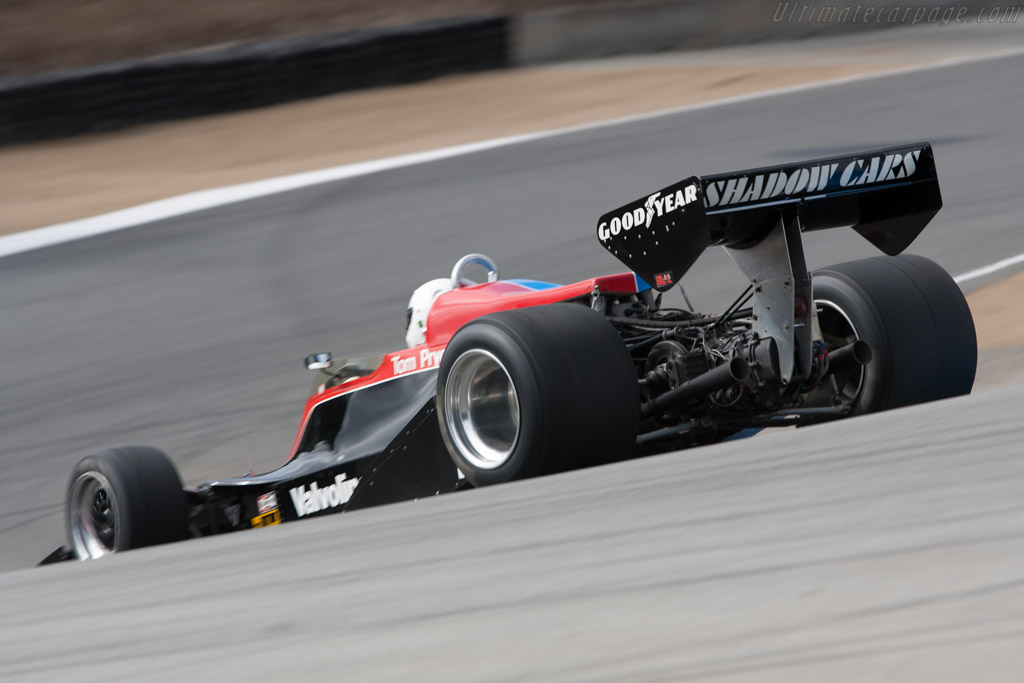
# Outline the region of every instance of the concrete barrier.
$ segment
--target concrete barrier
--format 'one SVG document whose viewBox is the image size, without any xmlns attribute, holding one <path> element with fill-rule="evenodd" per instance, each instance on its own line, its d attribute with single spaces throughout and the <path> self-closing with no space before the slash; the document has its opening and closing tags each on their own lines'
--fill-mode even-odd
<svg viewBox="0 0 1024 683">
<path fill-rule="evenodd" d="M 509 20 L 503 16 L 479 19 L 433 22 L 411 26 L 265 42 L 81 69 L 44 77 L 0 81 L 0 146 L 123 128 L 146 123 L 241 110 L 363 88 L 408 83 L 450 74 L 508 67 Z"/>
</svg>

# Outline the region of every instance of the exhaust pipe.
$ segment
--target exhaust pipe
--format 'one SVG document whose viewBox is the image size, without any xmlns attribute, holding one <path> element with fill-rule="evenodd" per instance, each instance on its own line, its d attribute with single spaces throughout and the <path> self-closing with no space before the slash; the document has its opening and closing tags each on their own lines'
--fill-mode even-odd
<svg viewBox="0 0 1024 683">
<path fill-rule="evenodd" d="M 825 377 L 861 366 L 867 365 L 873 359 L 873 352 L 869 344 L 861 339 L 828 353 L 828 367 Z"/>
<path fill-rule="evenodd" d="M 720 365 L 709 371 L 672 389 L 648 402 L 641 405 L 641 417 L 645 419 L 656 415 L 677 404 L 706 397 L 710 394 L 730 386 L 736 383 L 745 381 L 750 375 L 750 367 L 747 361 L 739 357 L 735 357 L 727 363 Z"/>
</svg>

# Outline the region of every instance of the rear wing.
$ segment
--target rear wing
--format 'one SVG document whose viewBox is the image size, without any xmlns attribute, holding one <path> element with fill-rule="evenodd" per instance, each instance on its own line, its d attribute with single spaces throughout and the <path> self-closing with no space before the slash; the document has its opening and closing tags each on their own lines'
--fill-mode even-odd
<svg viewBox="0 0 1024 683">
<path fill-rule="evenodd" d="M 930 143 L 920 143 L 854 154 L 709 176 L 693 176 L 601 216 L 596 230 L 603 247 L 659 291 L 666 291 L 684 275 L 707 246 L 720 245 L 742 250 L 756 245 L 780 222 L 798 221 L 800 233 L 849 225 L 886 254 L 900 254 L 919 234 L 943 205 Z"/>
</svg>

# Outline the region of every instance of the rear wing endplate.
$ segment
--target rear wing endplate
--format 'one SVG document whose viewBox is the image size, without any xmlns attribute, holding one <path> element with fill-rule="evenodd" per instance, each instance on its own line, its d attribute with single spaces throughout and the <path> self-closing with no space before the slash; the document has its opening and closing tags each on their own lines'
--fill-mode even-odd
<svg viewBox="0 0 1024 683">
<path fill-rule="evenodd" d="M 900 254 L 920 233 L 942 206 L 932 148 L 927 142 L 854 154 L 709 176 L 693 176 L 603 215 L 596 226 L 599 240 L 606 249 L 656 289 L 664 292 L 681 279 L 707 246 L 722 245 L 740 250 L 758 244 L 779 221 L 797 220 L 801 232 L 850 226 L 886 254 Z"/>
</svg>

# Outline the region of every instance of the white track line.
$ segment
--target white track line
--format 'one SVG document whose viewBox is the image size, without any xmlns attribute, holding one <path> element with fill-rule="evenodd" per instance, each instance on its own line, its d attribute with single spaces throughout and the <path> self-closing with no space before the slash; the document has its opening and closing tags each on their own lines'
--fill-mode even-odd
<svg viewBox="0 0 1024 683">
<path fill-rule="evenodd" d="M 1018 255 L 998 261 L 992 264 L 955 276 L 954 279 L 958 284 L 992 274 L 999 271 L 1019 264 L 1024 263 L 1024 254 L 1018 254 Z"/>
<path fill-rule="evenodd" d="M 981 56 L 958 57 L 930 64 L 905 67 L 878 73 L 854 75 L 826 81 L 791 86 L 719 99 L 673 108 L 586 124 L 499 138 L 273 178 L 247 183 L 199 191 L 160 200 L 113 212 L 0 237 L 0 258 L 146 224 L 191 213 L 275 194 L 394 169 L 466 155 L 497 148 L 581 132 L 655 119 L 698 110 L 863 81 L 941 69 L 956 65 L 993 60 L 1024 54 L 1024 47 Z M 955 277 L 957 283 L 987 275 L 1024 261 L 1024 253 Z"/>
</svg>

